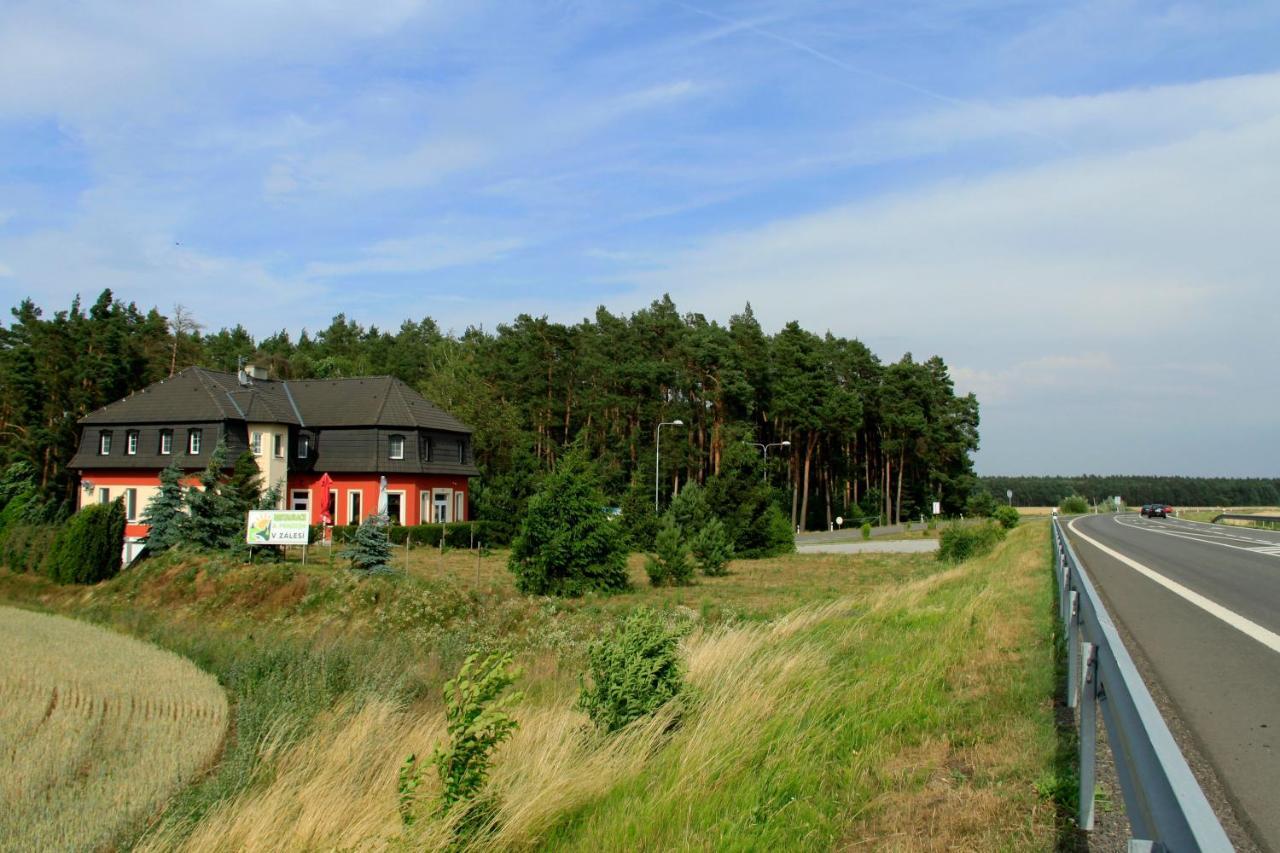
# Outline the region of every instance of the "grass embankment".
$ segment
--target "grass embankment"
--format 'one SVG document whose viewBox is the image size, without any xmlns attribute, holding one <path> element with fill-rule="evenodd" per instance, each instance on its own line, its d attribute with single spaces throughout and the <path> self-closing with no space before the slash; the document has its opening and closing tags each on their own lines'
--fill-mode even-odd
<svg viewBox="0 0 1280 853">
<path fill-rule="evenodd" d="M 154 849 L 271 849 L 380 847 L 399 838 L 417 848 L 447 844 L 450 827 L 425 816 L 405 838 L 397 809 L 397 769 L 410 752 L 424 759 L 443 734 L 438 685 L 474 647 L 514 649 L 524 670 L 518 732 L 496 755 L 490 790 L 498 816 L 484 847 L 646 849 L 746 847 L 1052 848 L 1055 838 L 1053 804 L 1035 792 L 1053 765 L 1051 584 L 1044 569 L 1043 526 L 1018 529 L 992 556 L 948 569 L 926 555 L 797 556 L 731 564 L 731 575 L 684 589 L 653 589 L 644 584 L 640 559 L 631 561 L 635 592 L 563 602 L 515 595 L 500 554 L 411 552 L 409 577 L 357 582 L 323 564 L 235 567 L 211 559 L 156 561 L 89 591 L 56 589 L 31 578 L 0 575 L 0 594 L 72 611 L 165 641 L 220 675 L 235 701 L 236 732 L 223 763 L 208 780 L 185 793 L 143 841 Z M 594 736 L 574 705 L 585 645 L 597 632 L 640 603 L 658 606 L 691 628 L 685 647 L 694 692 L 680 726 L 670 729 L 672 709 L 606 740 Z M 429 802 L 438 780 L 428 766 L 420 793 Z"/>
<path fill-rule="evenodd" d="M 0 850 L 92 850 L 108 846 L 132 824 L 150 814 L 213 761 L 223 740 L 228 716 L 226 697 L 212 677 L 170 652 L 73 620 L 0 606 L 0 745 Z"/>
</svg>

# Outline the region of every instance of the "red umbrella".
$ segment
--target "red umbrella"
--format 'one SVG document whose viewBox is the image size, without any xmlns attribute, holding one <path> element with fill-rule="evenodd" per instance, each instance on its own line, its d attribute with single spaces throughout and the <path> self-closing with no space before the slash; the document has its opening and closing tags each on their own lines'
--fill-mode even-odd
<svg viewBox="0 0 1280 853">
<path fill-rule="evenodd" d="M 318 507 L 320 519 L 322 524 L 333 524 L 333 508 L 331 505 L 331 489 L 334 482 L 328 473 L 324 473 L 317 485 L 320 492 L 318 500 Z"/>
</svg>

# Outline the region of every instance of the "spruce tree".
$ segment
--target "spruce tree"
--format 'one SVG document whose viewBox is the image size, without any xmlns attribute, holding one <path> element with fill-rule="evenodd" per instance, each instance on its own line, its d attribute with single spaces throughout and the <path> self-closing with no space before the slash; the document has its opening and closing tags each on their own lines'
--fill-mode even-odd
<svg viewBox="0 0 1280 853">
<path fill-rule="evenodd" d="M 345 549 L 339 552 L 339 556 L 351 560 L 353 570 L 360 571 L 370 574 L 391 572 L 390 564 L 392 557 L 392 550 L 388 535 L 389 518 L 385 515 L 373 514 L 365 518 L 353 534 Z"/>
<path fill-rule="evenodd" d="M 188 518 L 184 511 L 185 503 L 181 481 L 183 472 L 175 460 L 160 473 L 161 486 L 154 498 L 147 505 L 140 521 L 150 527 L 146 542 L 148 549 L 157 552 L 168 550 L 183 541 Z"/>
<path fill-rule="evenodd" d="M 223 491 L 239 511 L 242 516 L 257 506 L 263 492 L 260 469 L 254 456 L 250 451 L 244 451 L 237 459 L 231 477 L 223 487 Z"/>
<path fill-rule="evenodd" d="M 220 439 L 212 454 L 208 465 L 199 478 L 199 488 L 193 487 L 187 491 L 187 503 L 190 515 L 186 528 L 187 539 L 194 545 L 213 550 L 238 550 L 242 544 L 245 518 L 241 511 L 238 499 L 230 494 L 222 479 L 226 456 L 225 442 Z"/>
</svg>

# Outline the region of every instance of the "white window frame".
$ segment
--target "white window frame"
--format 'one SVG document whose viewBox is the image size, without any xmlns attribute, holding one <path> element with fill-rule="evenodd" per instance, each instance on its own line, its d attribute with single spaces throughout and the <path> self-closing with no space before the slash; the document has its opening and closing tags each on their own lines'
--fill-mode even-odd
<svg viewBox="0 0 1280 853">
<path fill-rule="evenodd" d="M 138 430 L 129 430 L 126 434 L 126 455 L 137 455 L 138 448 L 140 437 Z"/>
<path fill-rule="evenodd" d="M 455 490 L 453 498 L 453 522 L 462 522 L 466 520 L 466 496 L 464 492 L 460 490 Z"/>
<path fill-rule="evenodd" d="M 100 487 L 98 490 L 98 504 L 106 504 L 110 503 L 110 489 L 107 487 Z"/>
<path fill-rule="evenodd" d="M 465 458 L 466 448 L 465 439 L 459 439 L 457 444 L 458 454 L 458 464 L 465 464 Z"/>
<path fill-rule="evenodd" d="M 251 434 L 251 450 L 254 456 L 262 456 L 262 441 L 263 433 L 260 431 L 253 431 Z"/>
<path fill-rule="evenodd" d="M 126 517 L 126 521 L 133 522 L 137 520 L 137 488 L 126 488 L 124 491 Z"/>
<path fill-rule="evenodd" d="M 436 524 L 449 524 L 452 520 L 452 489 L 442 488 L 434 488 L 432 492 L 431 511 L 430 515 L 431 523 Z M 437 504 L 437 499 L 443 497 L 444 499 L 440 504 L 444 509 L 444 519 L 437 520 L 435 511 Z"/>
<path fill-rule="evenodd" d="M 99 435 L 99 455 L 105 456 L 110 455 L 112 443 L 112 431 L 101 431 Z"/>
<path fill-rule="evenodd" d="M 275 458 L 284 459 L 286 455 L 286 451 L 284 437 L 281 433 L 273 433 L 273 454 Z"/>
<path fill-rule="evenodd" d="M 297 442 L 297 458 L 300 460 L 306 460 L 309 456 L 311 440 L 309 436 L 303 435 L 299 435 Z"/>
<path fill-rule="evenodd" d="M 173 430 L 169 429 L 162 429 L 160 433 L 160 440 L 159 451 L 161 455 L 172 455 Z"/>
<path fill-rule="evenodd" d="M 188 455 L 199 455 L 202 448 L 202 429 L 196 428 L 188 429 Z"/>
<path fill-rule="evenodd" d="M 339 516 L 339 499 L 340 495 L 337 487 L 330 490 L 330 514 L 331 524 L 337 525 Z"/>
<path fill-rule="evenodd" d="M 311 495 L 312 489 L 294 489 L 289 491 L 289 502 L 288 506 L 290 511 L 306 511 L 309 519 L 312 507 Z M 295 504 L 299 495 L 305 495 L 306 505 L 304 510 L 299 510 Z"/>
<path fill-rule="evenodd" d="M 347 490 L 346 515 L 346 521 L 347 525 L 359 524 L 363 518 L 363 490 L 356 488 Z M 360 512 L 357 514 L 355 504 L 358 503 Z"/>
<path fill-rule="evenodd" d="M 400 499 L 399 503 L 400 509 L 397 520 L 400 525 L 404 526 L 407 509 L 407 494 L 405 490 L 389 490 L 387 491 L 388 499 L 388 510 L 390 505 L 390 495 L 399 495 Z"/>
<path fill-rule="evenodd" d="M 405 448 L 405 436 L 398 434 L 394 434 L 389 437 L 389 443 L 388 447 L 389 453 L 389 458 L 393 460 L 403 460 Z M 398 442 L 399 451 L 397 455 L 396 448 Z"/>
</svg>

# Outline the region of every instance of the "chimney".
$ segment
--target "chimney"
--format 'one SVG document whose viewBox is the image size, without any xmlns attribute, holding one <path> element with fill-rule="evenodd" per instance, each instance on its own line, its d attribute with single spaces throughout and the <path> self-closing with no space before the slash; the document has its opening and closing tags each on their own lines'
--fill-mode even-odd
<svg viewBox="0 0 1280 853">
<path fill-rule="evenodd" d="M 252 364 L 245 365 L 245 372 L 251 380 L 269 380 L 269 370 L 265 367 L 259 366 Z"/>
</svg>

